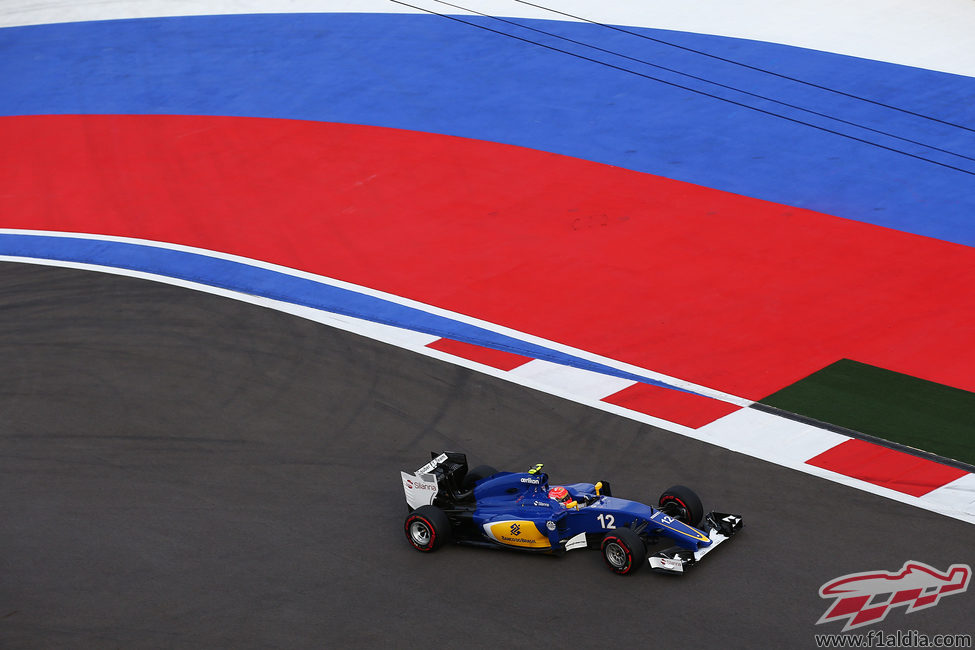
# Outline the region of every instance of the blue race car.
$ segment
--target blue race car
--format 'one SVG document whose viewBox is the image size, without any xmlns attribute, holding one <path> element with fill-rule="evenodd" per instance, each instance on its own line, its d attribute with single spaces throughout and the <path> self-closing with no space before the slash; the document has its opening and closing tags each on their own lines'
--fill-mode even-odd
<svg viewBox="0 0 975 650">
<path fill-rule="evenodd" d="M 418 551 L 431 552 L 450 542 L 474 545 L 510 548 L 538 553 L 557 554 L 580 548 L 600 548 L 607 566 L 618 575 L 629 575 L 646 564 L 660 572 L 680 574 L 739 531 L 744 523 L 740 515 L 712 512 L 705 515 L 699 497 L 687 487 L 674 486 L 663 492 L 656 507 L 612 496 L 608 481 L 551 486 L 541 463 L 524 473 L 500 472 L 486 465 L 469 469 L 465 454 L 455 452 L 431 453 L 433 459 L 413 473 L 400 472 L 410 512 L 404 526 L 407 539 Z M 648 547 L 667 539 L 674 545 L 648 555 Z"/>
</svg>

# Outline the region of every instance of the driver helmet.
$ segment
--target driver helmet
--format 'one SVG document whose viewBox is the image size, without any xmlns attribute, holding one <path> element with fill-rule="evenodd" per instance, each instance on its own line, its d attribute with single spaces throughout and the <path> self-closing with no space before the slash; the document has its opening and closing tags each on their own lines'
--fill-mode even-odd
<svg viewBox="0 0 975 650">
<path fill-rule="evenodd" d="M 575 500 L 565 487 L 559 486 L 551 488 L 548 493 L 548 498 L 558 502 L 565 508 L 571 508 L 577 505 Z"/>
</svg>

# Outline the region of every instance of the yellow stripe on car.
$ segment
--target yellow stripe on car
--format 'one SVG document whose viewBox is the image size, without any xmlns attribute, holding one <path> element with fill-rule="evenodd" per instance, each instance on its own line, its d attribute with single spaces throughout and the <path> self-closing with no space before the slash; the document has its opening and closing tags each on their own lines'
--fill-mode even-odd
<svg viewBox="0 0 975 650">
<path fill-rule="evenodd" d="M 484 529 L 488 536 L 497 541 L 506 545 L 523 548 L 533 548 L 544 549 L 551 548 L 551 544 L 547 535 L 538 529 L 534 522 L 526 520 L 508 520 L 485 524 Z"/>
</svg>

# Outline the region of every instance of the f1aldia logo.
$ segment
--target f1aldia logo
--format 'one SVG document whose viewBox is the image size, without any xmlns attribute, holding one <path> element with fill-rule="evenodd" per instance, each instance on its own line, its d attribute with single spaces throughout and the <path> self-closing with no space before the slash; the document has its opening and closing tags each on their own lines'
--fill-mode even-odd
<svg viewBox="0 0 975 650">
<path fill-rule="evenodd" d="M 822 599 L 837 599 L 820 618 L 817 624 L 847 619 L 842 632 L 884 620 L 891 609 L 902 605 L 907 607 L 906 614 L 937 605 L 942 596 L 960 594 L 967 590 L 971 576 L 971 567 L 966 564 L 952 564 L 945 573 L 918 561 L 907 561 L 897 573 L 881 570 L 850 574 L 838 577 L 822 585 L 818 593 Z"/>
</svg>

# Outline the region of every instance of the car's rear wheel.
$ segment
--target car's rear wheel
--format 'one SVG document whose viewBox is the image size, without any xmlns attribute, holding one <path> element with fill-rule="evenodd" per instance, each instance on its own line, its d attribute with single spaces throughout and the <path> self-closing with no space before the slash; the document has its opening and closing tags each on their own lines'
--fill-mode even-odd
<svg viewBox="0 0 975 650">
<path fill-rule="evenodd" d="M 659 507 L 669 515 L 690 526 L 698 526 L 702 519 L 704 514 L 702 502 L 696 493 L 691 489 L 681 485 L 676 485 L 665 490 L 658 500 Z"/>
<path fill-rule="evenodd" d="M 416 549 L 422 552 L 431 552 L 437 549 L 449 540 L 451 531 L 448 517 L 441 509 L 431 505 L 425 505 L 416 509 L 407 516 L 404 528 L 407 539 Z"/>
<path fill-rule="evenodd" d="M 637 571 L 646 563 L 647 555 L 646 545 L 641 537 L 630 528 L 620 528 L 606 534 L 601 545 L 604 561 L 611 570 L 620 575 L 629 575 Z"/>
<path fill-rule="evenodd" d="M 494 475 L 499 472 L 494 467 L 486 465 L 478 465 L 467 473 L 462 482 L 461 488 L 464 490 L 469 490 L 474 488 L 475 484 L 479 481 Z"/>
</svg>

